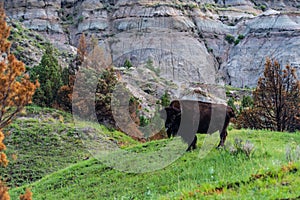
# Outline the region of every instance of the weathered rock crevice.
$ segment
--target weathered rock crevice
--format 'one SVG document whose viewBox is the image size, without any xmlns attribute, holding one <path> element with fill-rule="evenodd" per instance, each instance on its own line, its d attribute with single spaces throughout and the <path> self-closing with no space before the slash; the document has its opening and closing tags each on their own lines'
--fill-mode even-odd
<svg viewBox="0 0 300 200">
<path fill-rule="evenodd" d="M 263 64 L 266 57 L 273 57 L 277 59 L 283 64 L 289 63 L 293 66 L 300 66 L 300 54 L 299 50 L 300 38 L 300 17 L 299 10 L 300 0 L 289 1 L 287 0 L 277 1 L 245 0 L 208 0 L 200 1 L 194 0 L 182 1 L 164 0 L 166 1 L 129 0 L 24 0 L 17 1 L 6 0 L 5 5 L 8 15 L 12 18 L 18 20 L 25 26 L 42 34 L 60 49 L 64 51 L 68 51 L 78 44 L 78 40 L 81 34 L 85 33 L 88 39 L 94 34 L 111 54 L 116 66 L 121 66 L 127 58 L 137 67 L 143 67 L 147 60 L 152 60 L 154 66 L 159 68 L 163 77 L 177 81 L 204 82 L 219 84 L 223 82 L 238 87 L 254 87 L 263 70 Z M 226 38 L 233 36 L 233 42 L 228 42 Z"/>
</svg>

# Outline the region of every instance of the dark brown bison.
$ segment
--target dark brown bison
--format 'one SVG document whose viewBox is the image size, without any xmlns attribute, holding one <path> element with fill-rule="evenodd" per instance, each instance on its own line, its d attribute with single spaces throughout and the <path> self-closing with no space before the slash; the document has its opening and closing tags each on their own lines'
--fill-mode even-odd
<svg viewBox="0 0 300 200">
<path fill-rule="evenodd" d="M 206 133 L 210 134 L 219 131 L 220 133 L 220 142 L 218 147 L 223 146 L 226 139 L 227 134 L 227 130 L 226 130 L 231 118 L 235 117 L 233 109 L 229 106 L 222 104 L 218 104 L 199 101 L 185 100 L 175 100 L 171 102 L 170 106 L 165 108 L 166 114 L 165 127 L 167 131 L 168 137 L 177 135 L 181 136 L 184 142 L 188 143 L 188 147 L 187 151 L 189 151 L 196 148 L 197 137 L 195 133 Z"/>
</svg>

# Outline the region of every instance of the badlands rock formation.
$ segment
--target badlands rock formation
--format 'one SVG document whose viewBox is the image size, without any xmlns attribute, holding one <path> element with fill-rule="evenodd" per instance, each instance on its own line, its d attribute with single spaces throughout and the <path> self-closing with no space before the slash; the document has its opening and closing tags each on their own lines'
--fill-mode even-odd
<svg viewBox="0 0 300 200">
<path fill-rule="evenodd" d="M 159 70 L 159 75 L 167 80 L 183 83 L 188 82 L 215 84 L 225 83 L 237 87 L 255 87 L 258 77 L 262 74 L 264 61 L 267 56 L 278 59 L 282 64 L 290 64 L 296 67 L 300 67 L 300 16 L 299 12 L 300 6 L 300 0 L 272 0 L 267 1 L 255 0 L 165 0 L 161 1 L 153 0 L 5 0 L 5 6 L 8 16 L 19 21 L 25 26 L 42 34 L 60 49 L 67 51 L 73 46 L 77 46 L 79 36 L 84 32 L 88 37 L 94 34 L 99 38 L 99 43 L 110 53 L 115 65 L 121 67 L 126 59 L 130 60 L 136 68 L 143 68 L 150 59 L 153 63 L 153 67 Z"/>
</svg>

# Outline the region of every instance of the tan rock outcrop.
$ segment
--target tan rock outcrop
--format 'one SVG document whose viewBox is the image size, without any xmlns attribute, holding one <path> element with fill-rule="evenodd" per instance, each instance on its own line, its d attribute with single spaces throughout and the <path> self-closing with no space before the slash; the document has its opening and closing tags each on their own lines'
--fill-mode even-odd
<svg viewBox="0 0 300 200">
<path fill-rule="evenodd" d="M 20 21 L 28 28 L 40 32 L 61 49 L 68 50 L 71 46 L 77 46 L 79 36 L 84 32 L 88 37 L 94 34 L 99 38 L 101 44 L 105 44 L 111 54 L 116 66 L 121 66 L 127 58 L 137 67 L 141 67 L 150 59 L 155 67 L 159 68 L 161 76 L 167 79 L 178 81 L 213 83 L 224 83 L 239 87 L 253 87 L 263 70 L 263 65 L 266 57 L 274 57 L 284 64 L 289 63 L 294 66 L 300 67 L 300 53 L 299 49 L 300 37 L 300 17 L 299 13 L 300 1 L 296 0 L 290 1 L 286 0 L 276 1 L 246 0 L 209 0 L 201 1 L 197 0 L 181 1 L 166 0 L 162 1 L 136 0 L 28 0 L 19 0 L 15 1 L 9 0 L 4 3 L 9 16 Z M 232 36 L 235 40 L 231 44 L 226 40 L 226 36 Z"/>
</svg>

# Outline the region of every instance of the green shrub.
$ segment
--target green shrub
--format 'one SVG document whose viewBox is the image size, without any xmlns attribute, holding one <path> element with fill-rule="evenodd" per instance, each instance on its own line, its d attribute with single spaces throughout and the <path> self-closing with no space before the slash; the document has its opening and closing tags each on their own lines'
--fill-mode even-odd
<svg viewBox="0 0 300 200">
<path fill-rule="evenodd" d="M 198 7 L 197 4 L 187 4 L 187 6 L 186 4 L 187 8 L 191 10 Z"/>
<path fill-rule="evenodd" d="M 241 34 L 239 34 L 238 37 L 239 40 L 241 40 L 245 38 L 245 36 Z"/>
<path fill-rule="evenodd" d="M 166 107 L 169 106 L 170 102 L 170 96 L 168 92 L 166 90 L 163 96 L 162 94 L 162 97 L 160 98 L 161 100 L 161 105 Z"/>
<path fill-rule="evenodd" d="M 53 47 L 48 44 L 45 52 L 43 56 L 42 57 L 40 64 L 34 67 L 30 70 L 30 75 L 32 80 L 34 80 L 38 79 L 38 80 L 40 84 L 40 88 L 37 89 L 35 95 L 34 93 L 33 101 L 34 103 L 40 106 L 47 107 L 51 107 L 56 101 L 57 92 L 62 85 L 63 84 L 62 77 L 62 69 L 58 62 L 57 58 L 54 56 L 54 52 Z"/>
<path fill-rule="evenodd" d="M 261 5 L 260 8 L 262 11 L 266 11 L 267 7 L 265 5 Z"/>
<path fill-rule="evenodd" d="M 78 19 L 78 23 L 82 23 L 84 19 L 83 15 L 82 17 L 81 15 Z"/>
<path fill-rule="evenodd" d="M 225 40 L 229 43 L 231 44 L 235 42 L 235 37 L 233 35 L 229 34 L 228 33 L 225 37 Z"/>
<path fill-rule="evenodd" d="M 259 10 L 266 11 L 267 10 L 267 6 L 265 5 L 258 5 L 260 6 L 255 6 L 254 8 Z"/>
<path fill-rule="evenodd" d="M 74 16 L 70 15 L 69 16 L 68 15 L 66 19 L 68 20 L 66 21 L 73 21 L 73 17 Z"/>
<path fill-rule="evenodd" d="M 241 103 L 241 108 L 248 108 L 253 106 L 253 100 L 251 96 L 243 96 Z"/>
<path fill-rule="evenodd" d="M 159 68 L 155 68 L 153 65 L 153 61 L 150 59 L 148 59 L 146 63 L 146 66 L 145 67 L 152 71 L 153 71 L 158 77 L 160 73 L 160 69 Z"/>
<path fill-rule="evenodd" d="M 235 45 L 239 44 L 240 40 L 241 39 L 236 39 L 234 42 Z"/>
<path fill-rule="evenodd" d="M 129 69 L 133 67 L 132 63 L 127 59 L 126 59 L 124 63 L 124 67 L 127 69 Z"/>
<path fill-rule="evenodd" d="M 234 103 L 235 102 L 233 98 L 231 97 L 228 101 L 228 103 L 227 101 L 228 106 L 232 107 L 232 109 L 233 109 L 235 113 L 237 113 L 237 109 Z"/>
<path fill-rule="evenodd" d="M 145 116 L 141 115 L 143 116 L 140 116 L 140 126 L 147 126 L 149 123 L 150 122 L 149 119 L 148 120 Z"/>
</svg>

